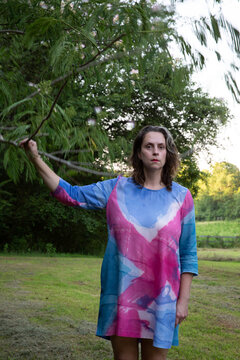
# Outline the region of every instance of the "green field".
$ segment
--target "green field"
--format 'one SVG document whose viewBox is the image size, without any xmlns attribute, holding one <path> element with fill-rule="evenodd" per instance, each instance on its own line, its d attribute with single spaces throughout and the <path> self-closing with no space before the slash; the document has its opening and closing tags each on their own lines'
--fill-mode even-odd
<svg viewBox="0 0 240 360">
<path fill-rule="evenodd" d="M 240 219 L 232 221 L 222 221 L 196 222 L 196 226 L 197 242 L 199 248 L 207 248 L 205 247 L 212 248 L 240 248 Z"/>
<path fill-rule="evenodd" d="M 109 360 L 113 358 L 109 342 L 98 338 L 94 335 L 97 320 L 100 285 L 100 273 L 101 259 L 92 257 L 56 257 L 52 258 L 46 257 L 0 256 L 0 360 L 39 360 L 43 359 L 54 360 L 68 359 L 75 360 Z M 240 288 L 240 263 L 234 261 L 230 262 L 204 261 L 200 259 L 199 266 L 200 275 L 193 282 L 189 313 L 189 317 L 182 325 L 180 331 L 180 346 L 170 349 L 168 360 L 235 360 L 239 358 L 240 329 L 240 312 L 239 308 Z"/>
<path fill-rule="evenodd" d="M 230 221 L 230 220 L 215 221 L 201 222 L 196 222 L 196 229 L 197 235 L 205 235 L 232 236 L 240 236 L 240 219 Z"/>
</svg>

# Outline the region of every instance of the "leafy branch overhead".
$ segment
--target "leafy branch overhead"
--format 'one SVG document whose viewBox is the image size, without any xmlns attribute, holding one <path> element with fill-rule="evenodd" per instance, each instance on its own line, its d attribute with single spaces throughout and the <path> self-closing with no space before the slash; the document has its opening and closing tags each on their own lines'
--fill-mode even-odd
<svg viewBox="0 0 240 360">
<path fill-rule="evenodd" d="M 232 94 L 236 102 L 240 103 L 240 89 L 235 79 L 235 75 L 240 69 L 239 59 L 240 53 L 240 32 L 238 28 L 229 22 L 222 10 L 222 3 L 228 1 L 222 0 L 212 0 L 210 1 L 206 1 L 205 5 L 208 10 L 208 15 L 191 18 L 191 26 L 189 28 L 199 41 L 199 46 L 195 45 L 191 46 L 182 36 L 176 35 L 175 39 L 180 45 L 183 53 L 185 57 L 190 57 L 193 62 L 193 65 L 201 68 L 205 65 L 207 60 L 203 50 L 212 48 L 212 52 L 216 55 L 217 60 L 223 64 L 225 81 L 228 88 Z M 219 45 L 223 47 L 222 42 L 224 40 L 232 53 L 232 59 L 230 64 L 228 59 L 225 59 L 225 54 L 219 50 Z M 171 1 L 173 8 L 178 3 L 188 2 L 185 0 L 173 0 Z M 213 45 L 212 39 L 215 43 L 215 48 Z M 227 6 L 233 6 L 233 4 L 229 5 Z"/>
<path fill-rule="evenodd" d="M 193 144 L 196 151 L 214 142 L 219 128 L 228 120 L 228 110 L 220 100 L 210 98 L 199 90 L 194 90 L 190 80 L 191 71 L 170 57 L 168 48 L 171 40 L 175 37 L 173 13 L 161 6 L 156 10 L 152 4 L 143 0 L 138 2 L 120 1 L 109 2 L 103 1 L 37 1 L 10 0 L 1 4 L 0 15 L 0 94 L 1 114 L 0 139 L 3 164 L 10 178 L 17 182 L 23 171 L 28 179 L 33 179 L 35 174 L 24 153 L 16 146 L 21 139 L 36 136 L 39 148 L 47 158 L 62 164 L 62 171 L 70 167 L 72 172 L 81 171 L 101 176 L 112 175 L 114 162 L 123 168 L 131 149 L 131 142 L 138 129 L 148 123 L 165 125 L 171 130 L 181 153 L 191 157 L 194 163 Z M 66 81 L 63 89 L 58 86 Z"/>
</svg>

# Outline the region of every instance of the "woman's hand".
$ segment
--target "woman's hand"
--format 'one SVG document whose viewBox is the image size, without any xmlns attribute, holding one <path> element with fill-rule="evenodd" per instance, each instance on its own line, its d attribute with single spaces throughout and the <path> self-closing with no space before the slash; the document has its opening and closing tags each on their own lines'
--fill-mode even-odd
<svg viewBox="0 0 240 360">
<path fill-rule="evenodd" d="M 186 300 L 178 299 L 176 307 L 176 314 L 175 327 L 179 324 L 184 320 L 185 320 L 188 315 L 188 301 Z"/>
<path fill-rule="evenodd" d="M 53 170 L 49 168 L 49 167 L 41 158 L 38 152 L 37 143 L 31 139 L 28 143 L 27 140 L 29 139 L 24 139 L 24 140 L 20 142 L 19 146 L 25 149 L 27 155 L 37 170 L 39 174 L 42 178 L 46 186 L 53 192 L 55 191 L 58 185 L 60 180 L 59 176 L 55 174 Z"/>
<path fill-rule="evenodd" d="M 175 326 L 176 326 L 182 322 L 188 315 L 188 304 L 190 295 L 190 291 L 193 274 L 191 273 L 183 273 L 181 274 L 180 283 L 179 296 L 177 301 L 176 310 L 176 315 Z"/>
<path fill-rule="evenodd" d="M 28 139 L 25 139 L 21 141 L 19 145 L 21 147 L 24 149 L 27 155 L 30 160 L 33 160 L 41 156 L 39 154 L 38 152 L 37 143 L 33 140 L 29 140 L 31 141 L 27 142 Z"/>
</svg>

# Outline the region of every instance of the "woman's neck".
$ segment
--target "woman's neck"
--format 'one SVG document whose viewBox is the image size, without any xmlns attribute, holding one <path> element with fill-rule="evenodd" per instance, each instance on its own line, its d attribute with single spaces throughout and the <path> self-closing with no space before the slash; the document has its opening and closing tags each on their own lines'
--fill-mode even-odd
<svg viewBox="0 0 240 360">
<path fill-rule="evenodd" d="M 159 175 L 159 172 L 154 172 L 150 173 L 150 174 L 145 171 L 145 176 L 144 187 L 145 187 L 152 190 L 157 190 L 165 187 L 165 185 L 161 180 L 161 172 Z"/>
</svg>

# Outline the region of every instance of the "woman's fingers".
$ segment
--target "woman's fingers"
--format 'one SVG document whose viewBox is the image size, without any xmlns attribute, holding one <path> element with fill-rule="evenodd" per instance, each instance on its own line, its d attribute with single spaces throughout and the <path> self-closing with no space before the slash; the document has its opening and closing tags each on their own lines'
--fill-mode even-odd
<svg viewBox="0 0 240 360">
<path fill-rule="evenodd" d="M 175 327 L 187 318 L 187 316 L 176 316 Z"/>
<path fill-rule="evenodd" d="M 26 139 L 22 140 L 19 144 L 19 146 L 23 148 L 30 157 L 37 157 L 39 155 L 38 152 L 37 143 L 33 140 L 28 141 L 27 137 Z"/>
<path fill-rule="evenodd" d="M 23 148 L 24 147 L 26 146 L 24 144 L 27 142 L 28 138 L 26 138 L 20 142 L 19 145 L 19 146 Z M 26 143 L 26 145 L 27 145 L 27 144 Z"/>
<path fill-rule="evenodd" d="M 186 319 L 188 315 L 188 304 L 187 302 L 178 300 L 177 302 L 176 311 L 176 315 L 175 326 L 176 326 Z"/>
</svg>

